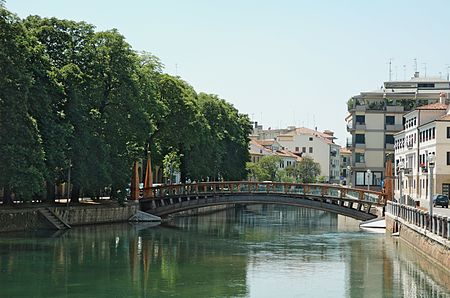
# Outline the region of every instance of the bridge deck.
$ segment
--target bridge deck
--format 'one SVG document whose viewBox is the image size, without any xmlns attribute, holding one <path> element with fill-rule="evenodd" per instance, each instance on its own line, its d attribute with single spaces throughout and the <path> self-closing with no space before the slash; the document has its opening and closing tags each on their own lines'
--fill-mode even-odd
<svg viewBox="0 0 450 298">
<path fill-rule="evenodd" d="M 144 191 L 148 196 L 141 199 L 141 207 L 145 210 L 156 215 L 161 216 L 190 209 L 223 204 L 248 203 L 283 204 L 311 208 L 333 212 L 363 220 L 370 219 L 376 216 L 373 211 L 373 206 L 384 206 L 384 193 L 360 189 L 353 189 L 339 186 L 324 184 L 307 184 L 264 182 L 232 181 L 234 182 L 213 182 L 189 184 L 164 185 L 150 188 Z"/>
</svg>

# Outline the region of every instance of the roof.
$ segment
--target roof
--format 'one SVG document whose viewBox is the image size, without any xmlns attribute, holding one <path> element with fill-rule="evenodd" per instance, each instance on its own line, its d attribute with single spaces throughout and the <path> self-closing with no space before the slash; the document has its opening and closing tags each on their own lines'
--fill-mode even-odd
<svg viewBox="0 0 450 298">
<path fill-rule="evenodd" d="M 422 106 L 416 108 L 416 110 L 445 110 L 449 107 L 448 106 L 447 104 L 437 103 L 432 103 L 434 104 L 430 104 Z"/>
<path fill-rule="evenodd" d="M 270 140 L 256 140 L 256 142 L 263 146 L 268 146 L 272 145 L 277 141 L 273 140 L 269 139 Z"/>
<path fill-rule="evenodd" d="M 349 149 L 345 147 L 341 147 L 340 149 L 340 153 L 343 154 L 350 154 L 352 153 L 350 149 L 349 151 Z"/>
<path fill-rule="evenodd" d="M 450 114 L 447 114 L 438 119 L 439 122 L 440 120 L 443 121 L 450 121 Z"/>
<path fill-rule="evenodd" d="M 288 135 L 308 135 L 315 136 L 322 139 L 327 143 L 330 144 L 334 142 L 332 140 L 336 138 L 332 136 L 315 130 L 304 127 L 300 127 L 279 136 Z"/>
</svg>

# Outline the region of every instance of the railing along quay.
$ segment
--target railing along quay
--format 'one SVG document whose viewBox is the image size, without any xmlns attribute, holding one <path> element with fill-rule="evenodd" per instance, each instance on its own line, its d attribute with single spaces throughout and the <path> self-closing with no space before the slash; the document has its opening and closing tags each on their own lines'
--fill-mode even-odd
<svg viewBox="0 0 450 298">
<path fill-rule="evenodd" d="M 409 206 L 389 201 L 388 201 L 386 205 L 386 212 L 390 213 L 393 216 L 398 217 L 411 224 L 415 225 L 420 228 L 424 229 L 438 236 L 442 237 L 446 239 L 450 239 L 450 218 L 444 216 L 433 214 L 430 219 L 429 212 Z"/>
</svg>

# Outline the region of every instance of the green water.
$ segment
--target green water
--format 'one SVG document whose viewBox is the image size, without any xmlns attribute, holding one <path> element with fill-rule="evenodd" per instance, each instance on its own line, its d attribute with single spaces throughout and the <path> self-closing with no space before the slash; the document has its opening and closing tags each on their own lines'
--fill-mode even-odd
<svg viewBox="0 0 450 298">
<path fill-rule="evenodd" d="M 0 236 L 0 297 L 450 297 L 450 286 L 449 272 L 435 266 L 427 261 L 408 246 L 383 234 L 373 234 L 359 231 L 356 221 L 328 213 L 306 209 L 270 206 L 253 206 L 246 210 L 230 210 L 205 216 L 178 218 L 167 226 L 151 227 L 143 225 L 119 224 L 74 228 L 64 233 L 33 233 L 5 234 Z"/>
</svg>

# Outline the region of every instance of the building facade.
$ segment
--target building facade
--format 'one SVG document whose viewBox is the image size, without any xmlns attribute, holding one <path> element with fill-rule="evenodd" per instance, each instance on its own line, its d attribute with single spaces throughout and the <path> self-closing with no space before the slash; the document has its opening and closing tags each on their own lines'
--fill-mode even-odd
<svg viewBox="0 0 450 298">
<path fill-rule="evenodd" d="M 403 129 L 403 116 L 405 112 L 411 111 L 418 107 L 438 102 L 440 93 L 450 91 L 450 81 L 439 78 L 422 78 L 416 72 L 414 77 L 407 81 L 393 81 L 385 82 L 380 90 L 369 92 L 362 92 L 358 95 L 352 97 L 348 102 L 349 114 L 346 118 L 347 130 L 352 136 L 347 140 L 347 147 L 352 151 L 351 178 L 351 184 L 356 187 L 362 187 L 371 186 L 375 189 L 380 189 L 383 184 L 386 160 L 390 155 L 394 154 L 394 135 Z"/>
<path fill-rule="evenodd" d="M 395 196 L 399 198 L 401 186 L 403 195 L 410 198 L 415 201 L 419 201 L 423 203 L 429 202 L 430 197 L 428 184 L 430 171 L 428 161 L 428 155 L 435 155 L 435 164 L 433 172 L 433 193 L 443 193 L 449 195 L 450 179 L 450 112 L 449 107 L 446 101 L 448 94 L 442 93 L 439 103 L 422 106 L 405 115 L 405 129 L 395 135 L 395 168 L 397 179 L 395 186 Z"/>
<path fill-rule="evenodd" d="M 294 153 L 303 157 L 309 157 L 319 164 L 321 169 L 321 176 L 323 176 L 327 182 L 334 183 L 339 183 L 340 179 L 340 146 L 334 143 L 334 139 L 333 132 L 329 131 L 321 132 L 303 127 L 299 127 L 284 134 L 281 134 L 276 138 L 279 144 L 286 149 Z"/>
</svg>

